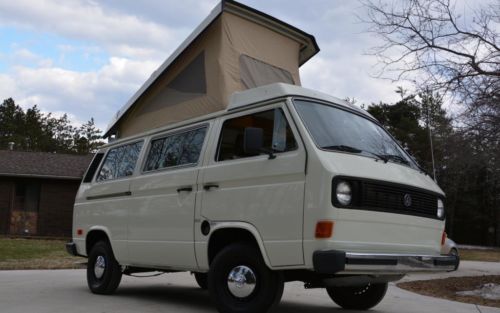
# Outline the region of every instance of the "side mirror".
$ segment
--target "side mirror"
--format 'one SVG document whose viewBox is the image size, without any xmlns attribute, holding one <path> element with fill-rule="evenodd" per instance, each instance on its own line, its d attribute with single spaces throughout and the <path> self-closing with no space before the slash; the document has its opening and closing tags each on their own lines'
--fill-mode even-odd
<svg viewBox="0 0 500 313">
<path fill-rule="evenodd" d="M 272 149 L 267 149 L 263 147 L 263 128 L 247 127 L 244 130 L 243 147 L 244 153 L 249 156 L 253 156 L 258 155 L 262 152 L 269 154 L 269 159 L 275 159 L 276 157 L 274 154 Z"/>
<path fill-rule="evenodd" d="M 250 156 L 259 155 L 263 148 L 263 128 L 247 127 L 244 130 L 243 150 L 245 154 Z"/>
</svg>

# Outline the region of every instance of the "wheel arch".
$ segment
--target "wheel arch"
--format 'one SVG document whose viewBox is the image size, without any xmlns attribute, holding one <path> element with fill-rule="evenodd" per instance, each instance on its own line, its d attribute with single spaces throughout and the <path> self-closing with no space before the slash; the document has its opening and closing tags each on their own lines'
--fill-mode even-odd
<svg viewBox="0 0 500 313">
<path fill-rule="evenodd" d="M 208 264 L 210 264 L 215 256 L 225 247 L 230 244 L 240 242 L 248 242 L 255 245 L 259 250 L 265 263 L 268 268 L 273 269 L 269 259 L 262 239 L 256 228 L 251 224 L 240 222 L 223 222 L 212 224 L 212 229 L 208 238 L 207 251 L 207 256 Z"/>
<path fill-rule="evenodd" d="M 99 241 L 104 240 L 108 241 L 111 247 L 112 247 L 111 238 L 109 233 L 107 229 L 103 227 L 92 227 L 87 233 L 85 238 L 85 242 L 86 254 L 89 255 L 91 248 Z"/>
</svg>

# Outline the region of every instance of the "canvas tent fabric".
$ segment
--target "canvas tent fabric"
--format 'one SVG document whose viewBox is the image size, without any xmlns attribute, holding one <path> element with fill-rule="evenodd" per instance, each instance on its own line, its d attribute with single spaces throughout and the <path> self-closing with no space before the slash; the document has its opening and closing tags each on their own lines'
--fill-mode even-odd
<svg viewBox="0 0 500 313">
<path fill-rule="evenodd" d="M 276 67 L 245 55 L 241 55 L 239 64 L 240 70 L 240 76 L 242 88 L 249 89 L 274 83 L 279 82 L 294 84 L 294 80 L 291 74 L 287 70 Z"/>
<path fill-rule="evenodd" d="M 220 5 L 220 11 L 204 22 L 206 24 L 182 49 L 168 64 L 164 64 L 130 101 L 128 106 L 120 112 L 104 136 L 114 134 L 120 138 L 127 137 L 145 131 L 225 109 L 228 105 L 231 93 L 278 82 L 300 85 L 299 66 L 318 51 L 313 37 L 278 20 L 233 1 L 223 1 Z M 308 54 L 303 52 L 309 48 Z"/>
</svg>

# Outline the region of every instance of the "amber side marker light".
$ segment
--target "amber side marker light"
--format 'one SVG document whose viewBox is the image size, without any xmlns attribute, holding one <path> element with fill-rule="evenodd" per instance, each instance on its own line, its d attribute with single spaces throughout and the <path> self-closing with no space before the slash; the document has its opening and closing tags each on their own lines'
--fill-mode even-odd
<svg viewBox="0 0 500 313">
<path fill-rule="evenodd" d="M 447 236 L 446 232 L 444 231 L 443 230 L 441 241 L 441 243 L 442 247 L 445 243 Z"/>
<path fill-rule="evenodd" d="M 334 221 L 318 221 L 316 225 L 315 234 L 315 238 L 320 239 L 329 238 L 333 236 Z"/>
</svg>

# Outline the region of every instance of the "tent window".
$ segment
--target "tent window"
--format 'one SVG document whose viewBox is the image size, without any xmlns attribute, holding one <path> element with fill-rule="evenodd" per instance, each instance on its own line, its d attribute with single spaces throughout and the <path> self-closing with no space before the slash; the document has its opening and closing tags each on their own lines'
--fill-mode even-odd
<svg viewBox="0 0 500 313">
<path fill-rule="evenodd" d="M 140 114 L 152 112 L 159 110 L 167 106 L 171 106 L 203 96 L 207 93 L 205 70 L 205 55 L 203 50 L 166 86 L 163 89 L 150 104 L 142 107 Z"/>
<path fill-rule="evenodd" d="M 250 57 L 246 55 L 241 55 L 239 59 L 241 80 L 242 85 L 245 89 L 249 89 L 261 86 L 279 82 L 291 84 L 295 84 L 292 75 L 287 71 L 264 62 Z"/>
<path fill-rule="evenodd" d="M 179 92 L 193 94 L 205 94 L 206 92 L 205 70 L 204 51 L 203 51 L 188 65 L 168 84 L 167 88 Z"/>
</svg>

